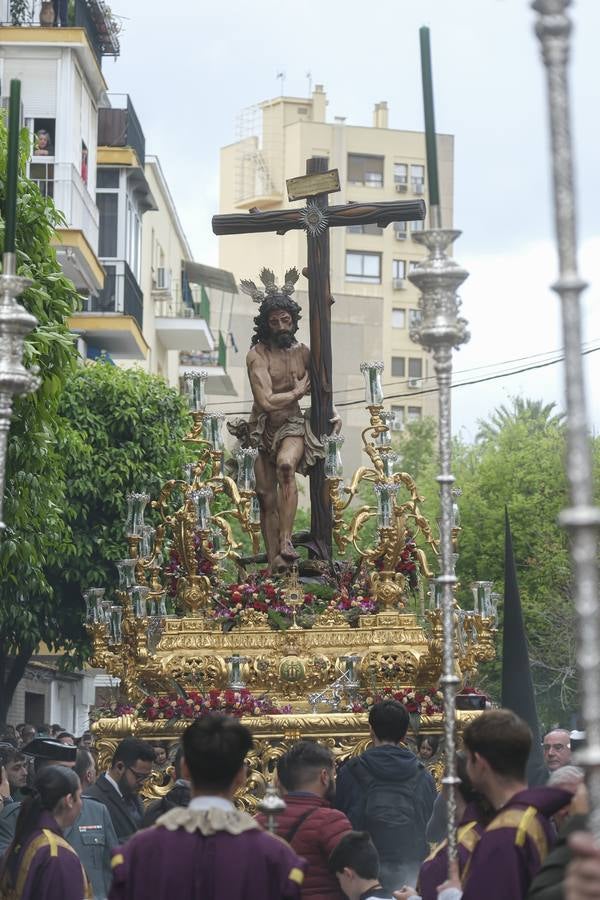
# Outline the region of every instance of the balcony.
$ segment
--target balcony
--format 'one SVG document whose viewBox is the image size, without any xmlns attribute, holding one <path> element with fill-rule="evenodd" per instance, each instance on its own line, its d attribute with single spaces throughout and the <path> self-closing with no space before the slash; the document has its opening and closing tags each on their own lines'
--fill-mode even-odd
<svg viewBox="0 0 600 900">
<path fill-rule="evenodd" d="M 201 299 L 190 292 L 189 299 L 185 303 L 180 286 L 165 280 L 160 288 L 154 285 L 152 291 L 154 303 L 156 335 L 166 349 L 192 352 L 196 351 L 211 353 L 215 348 L 215 341 L 206 318 L 203 313 Z"/>
<path fill-rule="evenodd" d="M 98 109 L 98 146 L 104 148 L 131 148 L 136 154 L 139 165 L 143 168 L 145 161 L 145 137 L 133 105 L 128 95 L 108 94 L 111 107 Z"/>
<path fill-rule="evenodd" d="M 95 294 L 103 287 L 104 273 L 97 257 L 99 218 L 98 210 L 77 169 L 71 163 L 58 163 L 48 157 L 33 157 L 29 165 L 30 178 L 37 184 L 42 194 L 52 198 L 66 220 L 66 226 L 57 229 L 53 242 L 65 274 L 72 280 L 79 291 Z"/>
<path fill-rule="evenodd" d="M 90 47 L 99 67 L 103 56 L 119 57 L 120 49 L 118 34 L 121 26 L 103 0 L 75 0 L 69 7 L 68 23 L 54 33 L 57 44 L 68 38 L 63 29 L 81 28 L 85 33 Z M 0 25 L 28 29 L 41 28 L 39 40 L 44 31 L 47 36 L 47 27 L 53 25 L 52 21 L 41 24 L 40 19 L 41 4 L 38 0 L 19 0 L 18 4 L 11 0 L 0 0 Z M 46 36 L 44 42 L 48 41 Z"/>
<path fill-rule="evenodd" d="M 148 346 L 143 336 L 143 294 L 131 270 L 125 261 L 120 260 L 110 264 L 105 264 L 106 277 L 104 289 L 95 297 L 88 297 L 85 301 L 85 311 L 71 318 L 71 328 L 85 339 L 89 346 L 97 350 L 104 350 L 111 355 L 123 359 L 143 360 L 147 357 Z"/>
</svg>

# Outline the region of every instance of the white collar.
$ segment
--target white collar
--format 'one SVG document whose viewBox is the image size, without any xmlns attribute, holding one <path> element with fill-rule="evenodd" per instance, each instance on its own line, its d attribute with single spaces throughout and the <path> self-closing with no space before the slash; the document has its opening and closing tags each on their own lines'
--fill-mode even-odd
<svg viewBox="0 0 600 900">
<path fill-rule="evenodd" d="M 212 808 L 217 808 L 227 811 L 234 810 L 235 808 L 234 804 L 229 800 L 221 796 L 202 795 L 202 796 L 193 797 L 188 806 L 189 809 L 196 810 L 204 810 Z"/>
<path fill-rule="evenodd" d="M 105 774 L 105 778 L 109 783 L 117 792 L 123 799 L 123 795 L 118 784 L 111 776 L 108 770 Z"/>
</svg>

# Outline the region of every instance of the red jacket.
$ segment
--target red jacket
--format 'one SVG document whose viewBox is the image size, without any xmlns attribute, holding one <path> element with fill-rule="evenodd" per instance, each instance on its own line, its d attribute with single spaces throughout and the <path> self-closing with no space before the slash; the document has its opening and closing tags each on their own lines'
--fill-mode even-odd
<svg viewBox="0 0 600 900">
<path fill-rule="evenodd" d="M 328 802 L 315 794 L 304 792 L 292 792 L 285 795 L 286 810 L 277 817 L 277 835 L 285 840 L 300 818 L 310 810 L 314 810 L 304 820 L 291 839 L 291 846 L 296 853 L 307 861 L 307 866 L 301 894 L 303 900 L 343 900 L 344 895 L 335 876 L 329 872 L 328 859 L 330 854 L 344 834 L 351 830 L 351 825 L 345 814 L 332 808 Z M 256 816 L 263 827 L 267 824 L 263 814 Z"/>
</svg>

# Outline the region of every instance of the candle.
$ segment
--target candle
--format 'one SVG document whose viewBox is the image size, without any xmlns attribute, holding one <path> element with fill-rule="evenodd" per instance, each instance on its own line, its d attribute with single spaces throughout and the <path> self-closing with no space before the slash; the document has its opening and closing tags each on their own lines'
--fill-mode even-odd
<svg viewBox="0 0 600 900">
<path fill-rule="evenodd" d="M 8 129 L 8 144 L 7 167 L 5 195 L 5 229 L 4 252 L 15 253 L 16 217 L 19 147 L 20 113 L 20 103 L 21 81 L 13 79 L 10 83 L 10 91 Z"/>
<path fill-rule="evenodd" d="M 430 33 L 428 27 L 424 26 L 419 29 L 420 41 L 422 80 L 425 126 L 427 169 L 429 196 L 429 203 L 431 207 L 439 207 L 439 191 L 435 123 L 433 99 L 433 87 L 431 66 Z"/>
</svg>

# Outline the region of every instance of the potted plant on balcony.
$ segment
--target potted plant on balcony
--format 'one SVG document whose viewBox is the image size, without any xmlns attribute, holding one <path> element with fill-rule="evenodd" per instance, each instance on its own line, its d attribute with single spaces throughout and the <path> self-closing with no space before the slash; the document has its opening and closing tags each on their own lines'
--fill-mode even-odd
<svg viewBox="0 0 600 900">
<path fill-rule="evenodd" d="M 10 11 L 11 21 L 13 26 L 22 26 L 26 24 L 30 13 L 30 5 L 28 0 L 10 0 Z"/>
</svg>

